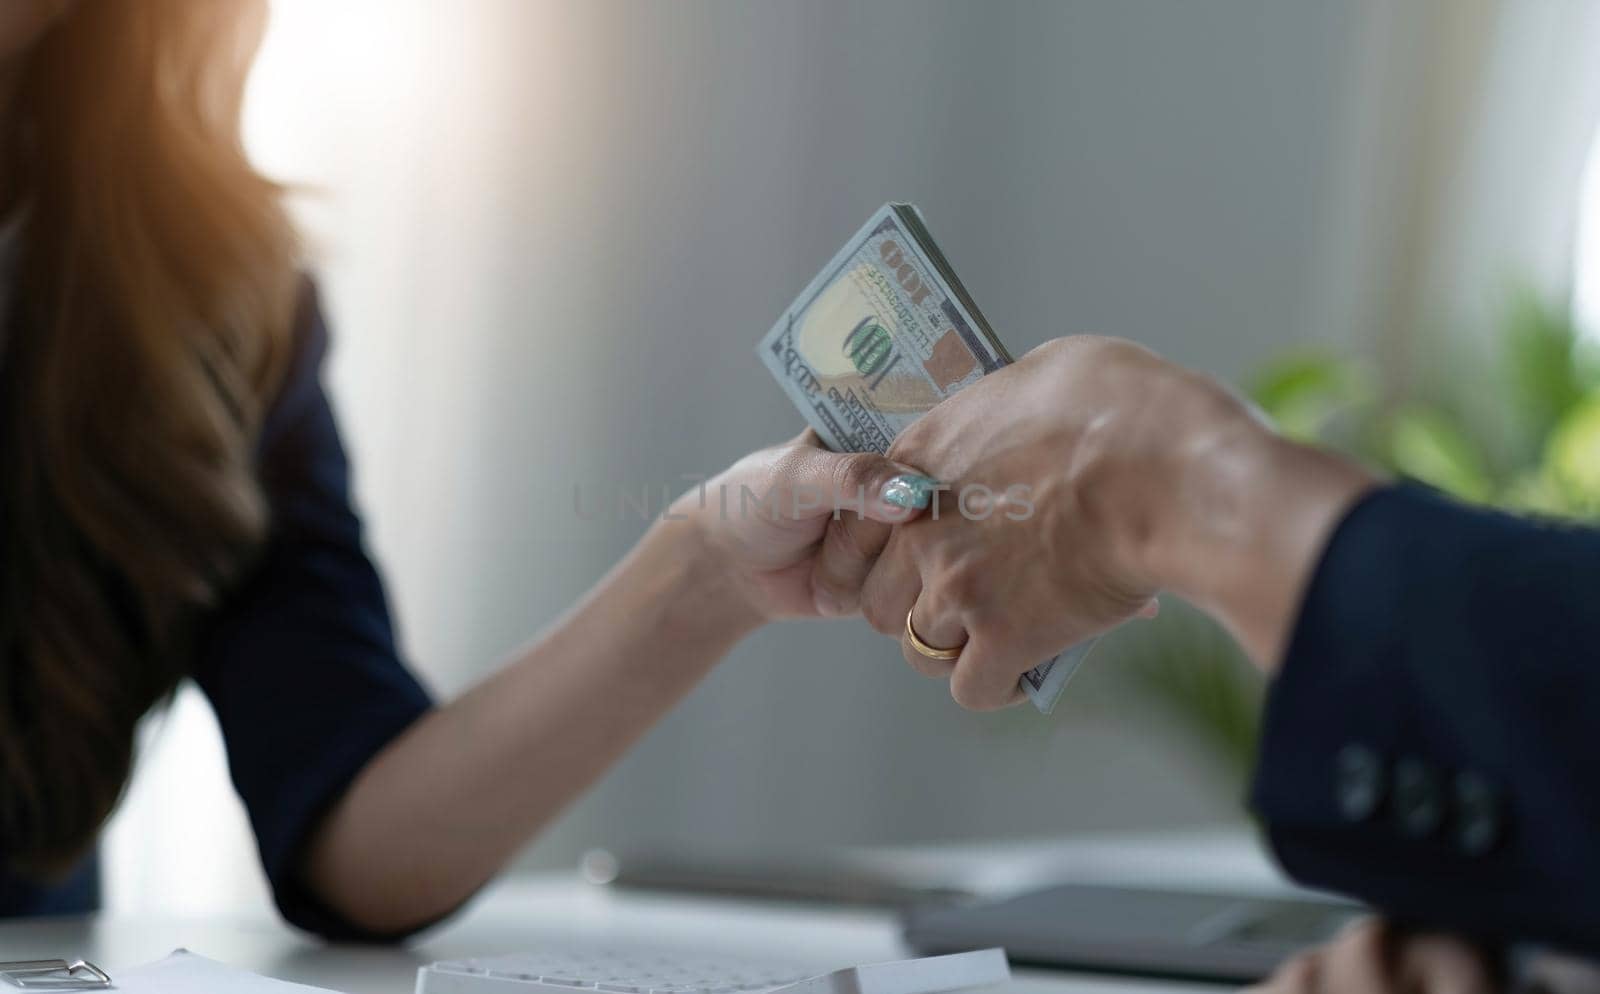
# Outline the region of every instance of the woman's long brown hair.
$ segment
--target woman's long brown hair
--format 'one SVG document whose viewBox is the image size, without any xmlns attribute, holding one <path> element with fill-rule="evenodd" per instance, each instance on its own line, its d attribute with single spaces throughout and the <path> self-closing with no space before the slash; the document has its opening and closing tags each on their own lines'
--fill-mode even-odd
<svg viewBox="0 0 1600 994">
<path fill-rule="evenodd" d="M 244 569 L 264 536 L 266 510 L 253 470 L 254 437 L 285 355 L 295 297 L 296 245 L 276 187 L 252 170 L 241 147 L 239 117 L 244 78 L 266 16 L 260 0 L 80 0 L 28 54 L 13 106 L 19 199 L 25 217 L 0 352 L 0 859 L 13 870 L 60 871 L 89 848 L 128 780 L 138 719 L 171 693 L 190 667 L 193 629 Z"/>
</svg>

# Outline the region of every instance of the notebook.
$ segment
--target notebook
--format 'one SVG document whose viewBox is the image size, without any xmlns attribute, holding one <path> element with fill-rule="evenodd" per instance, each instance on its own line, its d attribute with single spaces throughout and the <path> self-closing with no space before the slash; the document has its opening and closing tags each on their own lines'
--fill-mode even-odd
<svg viewBox="0 0 1600 994">
<path fill-rule="evenodd" d="M 120 994 L 336 994 L 327 990 L 267 978 L 236 969 L 184 950 L 178 950 L 163 959 L 141 966 L 112 972 L 114 990 Z"/>
</svg>

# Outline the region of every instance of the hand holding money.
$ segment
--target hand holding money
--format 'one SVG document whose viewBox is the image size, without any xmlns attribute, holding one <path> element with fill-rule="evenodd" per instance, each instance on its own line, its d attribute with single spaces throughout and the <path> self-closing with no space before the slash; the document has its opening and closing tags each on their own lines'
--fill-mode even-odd
<svg viewBox="0 0 1600 994">
<path fill-rule="evenodd" d="M 745 603 L 749 626 L 770 621 L 831 615 L 818 591 L 848 591 L 855 596 L 882 547 L 892 524 L 913 521 L 921 511 L 896 498 L 907 482 L 921 477 L 877 453 L 834 453 L 822 448 L 815 434 L 809 430 L 789 442 L 753 452 L 717 476 L 683 494 L 664 515 L 665 523 L 680 522 L 691 526 L 735 601 Z M 836 530 L 846 522 L 863 523 L 883 529 L 875 538 L 845 537 Z"/>
<path fill-rule="evenodd" d="M 1245 405 L 1210 378 L 1181 369 L 1128 342 L 1088 338 L 1053 341 L 1014 365 L 912 207 L 892 203 L 876 213 L 800 295 L 760 344 L 762 360 L 829 449 L 888 453 L 947 484 L 943 507 L 890 534 L 881 522 L 835 523 L 829 535 L 885 551 L 861 590 L 860 607 L 877 629 L 901 639 L 906 658 L 921 671 L 951 678 L 955 699 L 971 707 L 1002 707 L 1022 692 L 1047 713 L 1098 634 L 1145 609 L 1156 590 L 1172 590 L 1220 619 L 1264 668 L 1274 664 L 1312 560 L 1333 521 L 1372 480 L 1347 461 L 1279 440 Z"/>
<path fill-rule="evenodd" d="M 1174 372 L 1149 352 L 1128 342 L 1083 338 L 1051 342 L 939 405 L 903 432 L 891 447 L 890 455 L 951 484 L 940 509 L 893 533 L 862 590 L 862 611 L 877 631 L 899 638 L 909 626 L 927 644 L 964 647 L 953 664 L 935 665 L 907 639 L 902 646 L 908 663 L 930 676 L 948 675 L 956 702 L 973 709 L 995 709 L 1021 700 L 1017 680 L 1039 660 L 1094 637 L 1146 610 L 1162 581 L 1146 560 L 1146 538 L 1161 498 L 1154 488 L 1171 429 L 1154 416 Z"/>
<path fill-rule="evenodd" d="M 1166 362 L 1140 346 L 1113 339 L 1082 337 L 1052 341 L 939 405 L 900 435 L 889 454 L 952 484 L 955 507 L 895 529 L 862 590 L 862 612 L 883 633 L 901 637 L 905 621 L 928 644 L 964 647 L 949 672 L 953 697 L 964 706 L 986 710 L 1016 701 L 1016 679 L 1040 657 L 1097 635 L 1139 614 L 1157 591 L 1169 590 L 1216 616 L 1265 669 L 1275 665 L 1309 570 L 1333 522 L 1372 478 L 1342 459 L 1286 442 L 1271 432 L 1247 406 L 1213 380 Z M 906 652 L 907 660 L 928 673 L 920 653 Z"/>
<path fill-rule="evenodd" d="M 1384 994 L 1389 991 L 1410 994 L 1485 994 L 1509 988 L 1503 956 L 1491 946 L 1479 945 L 1466 938 L 1436 931 L 1409 929 L 1378 919 L 1363 919 L 1326 944 L 1288 959 L 1262 984 L 1249 988 L 1242 994 Z M 1599 973 L 1574 961 L 1569 967 L 1546 974 L 1536 973 L 1538 982 L 1517 984 L 1515 989 L 1574 993 L 1593 990 Z"/>
<path fill-rule="evenodd" d="M 828 449 L 844 452 L 885 452 L 901 431 L 940 402 L 1012 361 L 925 227 L 915 206 L 891 203 L 880 209 L 811 282 L 762 341 L 758 354 Z M 1018 686 L 1047 714 L 1093 644 L 1085 642 L 1026 670 Z M 847 523 L 830 531 L 830 539 L 881 547 L 887 532 L 868 523 Z M 834 614 L 855 608 L 854 591 L 848 597 L 835 595 L 825 606 Z"/>
</svg>

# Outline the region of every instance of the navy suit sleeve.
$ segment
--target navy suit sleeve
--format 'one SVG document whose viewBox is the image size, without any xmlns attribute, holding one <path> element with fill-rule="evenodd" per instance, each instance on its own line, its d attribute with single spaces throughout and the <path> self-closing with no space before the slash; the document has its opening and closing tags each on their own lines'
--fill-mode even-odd
<svg viewBox="0 0 1600 994">
<path fill-rule="evenodd" d="M 1304 883 L 1355 895 L 1393 916 L 1498 939 L 1540 941 L 1587 954 L 1600 949 L 1600 757 L 1595 718 L 1600 699 L 1600 531 L 1526 519 L 1461 505 L 1415 486 L 1382 489 L 1359 501 L 1337 528 L 1310 583 L 1283 667 L 1269 694 L 1252 800 L 1287 871 Z"/>
<path fill-rule="evenodd" d="M 227 747 L 231 778 L 249 813 L 263 865 L 282 915 L 293 924 L 332 938 L 371 938 L 321 905 L 299 880 L 299 858 L 310 830 L 371 758 L 430 706 L 428 696 L 400 662 L 380 578 L 363 547 L 360 522 L 351 505 L 348 466 L 319 374 L 328 338 L 309 284 L 299 307 L 292 365 L 264 427 L 258 451 L 259 476 L 270 506 L 269 536 L 257 566 L 215 615 L 203 640 L 195 677 L 215 709 Z"/>
</svg>

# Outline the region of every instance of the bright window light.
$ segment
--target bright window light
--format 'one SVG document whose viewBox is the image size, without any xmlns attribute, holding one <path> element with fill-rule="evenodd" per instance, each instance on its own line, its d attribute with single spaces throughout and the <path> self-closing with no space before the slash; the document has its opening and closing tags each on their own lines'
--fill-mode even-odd
<svg viewBox="0 0 1600 994">
<path fill-rule="evenodd" d="M 1574 288 L 1574 311 L 1582 332 L 1590 342 L 1600 344 L 1600 132 L 1597 132 L 1589 153 L 1581 191 L 1575 255 Z"/>
</svg>

